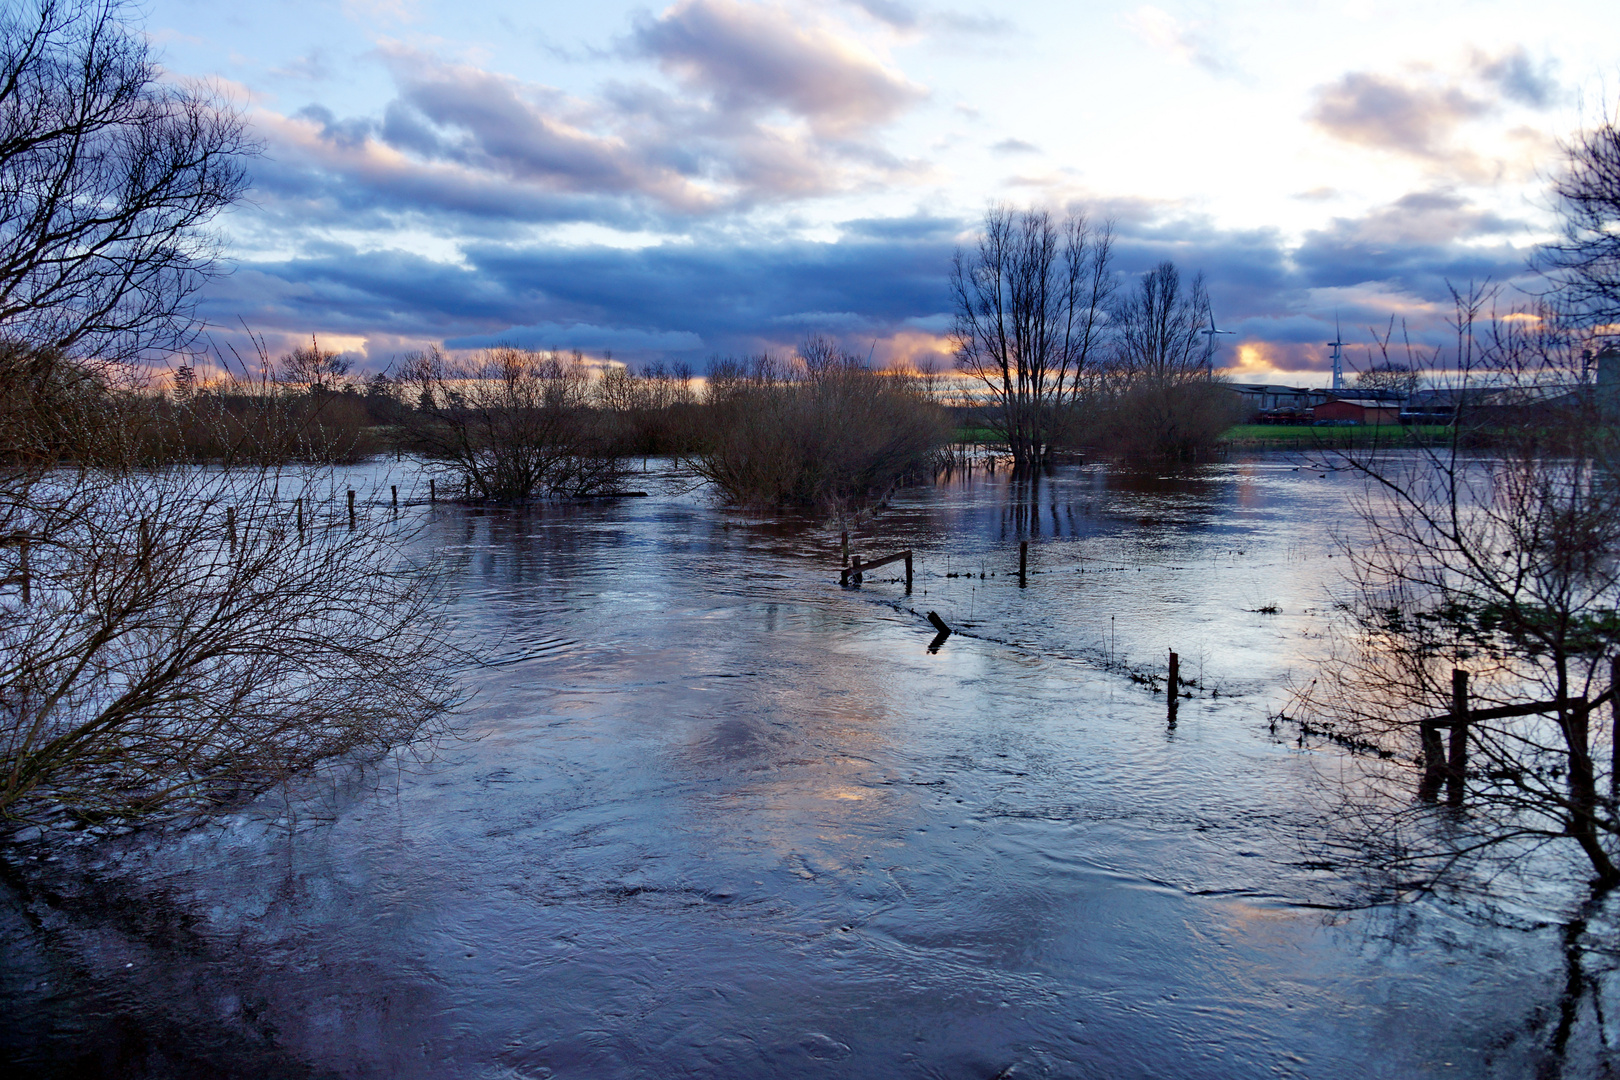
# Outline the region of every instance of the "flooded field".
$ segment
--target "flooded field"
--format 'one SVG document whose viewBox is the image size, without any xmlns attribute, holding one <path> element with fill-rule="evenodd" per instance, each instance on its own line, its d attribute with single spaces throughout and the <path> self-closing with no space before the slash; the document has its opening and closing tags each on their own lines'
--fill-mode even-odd
<svg viewBox="0 0 1620 1080">
<path fill-rule="evenodd" d="M 854 550 L 868 559 L 910 547 L 917 575 L 909 597 L 896 564 L 840 589 L 837 527 L 732 513 L 657 466 L 634 483 L 649 496 L 509 511 L 410 507 L 456 566 L 459 618 L 491 660 L 471 673 L 465 736 L 426 761 L 404 762 L 180 836 L 131 838 L 35 862 L 1 905 L 3 1049 L 31 1075 L 445 1077 L 1382 1077 L 1608 1075 L 1603 998 L 1567 971 L 1558 925 L 1504 931 L 1430 900 L 1397 911 L 1325 911 L 1331 881 L 1302 854 L 1313 773 L 1333 758 L 1300 750 L 1268 722 L 1316 651 L 1335 579 L 1332 533 L 1349 527 L 1354 480 L 1263 455 L 1172 479 L 1073 466 L 1024 488 L 987 475 L 897 494 L 891 509 L 851 530 Z M 1164 696 L 1147 686 L 1173 648 L 1200 689 L 1167 724 Z M 929 610 L 959 630 L 933 651 Z M 409 485 L 407 465 L 352 479 Z M 1027 582 L 1017 578 L 1019 540 L 1030 540 Z"/>
</svg>

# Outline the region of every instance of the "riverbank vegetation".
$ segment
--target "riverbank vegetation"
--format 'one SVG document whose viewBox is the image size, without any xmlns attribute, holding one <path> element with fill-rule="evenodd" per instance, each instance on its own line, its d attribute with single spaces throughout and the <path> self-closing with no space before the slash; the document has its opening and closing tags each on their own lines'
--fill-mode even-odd
<svg viewBox="0 0 1620 1080">
<path fill-rule="evenodd" d="M 1492 311 L 1493 291 L 1477 290 L 1457 295 L 1455 367 L 1466 377 L 1520 393 L 1514 411 L 1464 411 L 1442 437 L 1414 443 L 1366 441 L 1327 455 L 1327 463 L 1365 479 L 1365 491 L 1356 503 L 1361 535 L 1343 545 L 1346 574 L 1332 652 L 1289 708 L 1305 739 L 1328 739 L 1358 752 L 1325 789 L 1332 796 L 1312 842 L 1349 876 L 1357 874 L 1374 897 L 1397 897 L 1440 889 L 1496 891 L 1511 872 L 1533 887 L 1554 868 L 1588 876 L 1599 893 L 1620 885 L 1620 711 L 1609 697 L 1620 675 L 1620 437 L 1612 399 L 1580 376 L 1595 332 L 1589 322 L 1545 304 L 1528 310 Z"/>
<path fill-rule="evenodd" d="M 856 506 L 881 497 L 901 483 L 932 478 L 953 428 L 948 414 L 916 376 L 875 371 L 823 338 L 812 338 L 787 362 L 763 355 L 750 361 L 722 361 L 710 372 L 708 397 L 696 417 L 699 427 L 690 435 L 692 448 L 682 459 L 734 503 L 759 506 Z"/>
<path fill-rule="evenodd" d="M 0 347 L 0 819 L 9 837 L 23 827 L 108 829 L 211 812 L 323 764 L 346 765 L 436 730 L 457 699 L 453 676 L 461 654 L 448 639 L 437 573 L 409 557 L 408 537 L 392 517 L 339 509 L 327 477 L 296 462 L 337 460 L 363 452 L 360 417 L 332 386 L 333 362 L 314 345 L 284 373 L 159 394 L 142 375 L 151 359 L 186 355 L 199 330 L 193 299 L 217 266 L 208 224 L 243 195 L 252 147 L 229 101 L 164 80 L 126 6 L 99 0 L 39 0 L 0 12 Z"/>
</svg>

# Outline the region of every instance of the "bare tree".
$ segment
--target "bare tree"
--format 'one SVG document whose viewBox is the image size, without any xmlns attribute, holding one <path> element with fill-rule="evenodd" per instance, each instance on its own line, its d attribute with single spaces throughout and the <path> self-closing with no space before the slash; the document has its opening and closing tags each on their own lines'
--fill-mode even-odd
<svg viewBox="0 0 1620 1080">
<path fill-rule="evenodd" d="M 982 387 L 991 427 L 1006 441 L 1017 472 L 1044 465 L 1055 435 L 1061 430 L 1106 336 L 1106 309 L 1113 290 L 1111 228 L 1092 229 L 1084 215 L 1073 213 L 1056 223 L 1048 211 L 1033 209 L 1017 212 L 1002 204 L 987 209 L 982 233 L 973 252 L 956 251 L 950 277 L 955 313 L 952 336 L 959 366 Z"/>
<path fill-rule="evenodd" d="M 338 353 L 320 348 L 317 337 L 312 334 L 309 346 L 299 346 L 281 357 L 277 366 L 276 376 L 279 382 L 303 388 L 313 394 L 320 394 L 336 390 L 351 368 L 350 361 Z"/>
<path fill-rule="evenodd" d="M 469 498 L 481 501 L 521 502 L 537 496 L 577 496 L 614 492 L 623 481 L 623 455 L 610 429 L 611 413 L 592 410 L 591 377 L 577 355 L 571 362 L 556 354 L 500 346 L 469 362 L 457 362 L 435 348 L 406 358 L 398 378 L 414 392 L 415 409 L 404 418 L 411 436 L 430 458 L 438 462 L 445 477 Z"/>
<path fill-rule="evenodd" d="M 321 491 L 320 476 L 259 469 L 179 468 L 154 473 L 58 475 L 23 504 L 0 503 L 0 534 L 11 540 L 7 585 L 0 593 L 0 820 L 48 825 L 122 823 L 207 812 L 323 762 L 347 762 L 417 738 L 435 729 L 457 697 L 453 676 L 461 655 L 450 643 L 435 574 L 409 557 L 408 540 L 391 515 L 347 515 L 345 503 Z"/>
<path fill-rule="evenodd" d="M 1112 312 L 1117 334 L 1117 356 L 1115 370 L 1128 381 L 1167 383 L 1184 381 L 1206 375 L 1204 330 L 1209 320 L 1209 301 L 1202 274 L 1195 275 L 1190 284 L 1184 287 L 1180 272 L 1172 262 L 1162 262 L 1141 277 L 1135 288 L 1119 299 Z"/>
<path fill-rule="evenodd" d="M 1620 448 L 1589 387 L 1576 386 L 1582 334 L 1549 307 L 1494 316 L 1484 313 L 1490 295 L 1477 290 L 1457 296 L 1457 378 L 1492 387 L 1491 404 L 1463 411 L 1445 443 L 1414 448 L 1372 444 L 1337 454 L 1337 463 L 1367 481 L 1357 508 L 1363 529 L 1342 544 L 1349 574 L 1337 647 L 1294 703 L 1303 738 L 1328 737 L 1355 751 L 1352 767 L 1333 778 L 1338 800 L 1325 824 L 1324 842 L 1345 865 L 1376 869 L 1383 887 L 1398 893 L 1492 881 L 1506 867 L 1542 873 L 1560 850 L 1584 864 L 1602 889 L 1620 883 L 1620 760 L 1610 708 L 1600 709 L 1620 644 Z M 1460 678 L 1465 673 L 1470 717 L 1441 750 L 1441 731 L 1423 720 L 1452 713 Z M 1437 805 L 1440 761 L 1450 806 Z"/>
<path fill-rule="evenodd" d="M 1421 383 L 1422 375 L 1407 364 L 1391 361 L 1385 361 L 1373 365 L 1356 375 L 1356 386 L 1361 389 L 1393 392 L 1408 395 L 1416 391 Z"/>
<path fill-rule="evenodd" d="M 218 248 L 205 226 L 240 197 L 246 185 L 245 158 L 253 151 L 236 112 L 207 89 L 164 84 L 144 38 L 125 21 L 129 8 L 119 0 L 26 0 L 0 9 L 0 334 L 47 353 L 123 361 L 182 349 L 195 333 L 194 294 L 214 268 Z"/>
<path fill-rule="evenodd" d="M 1549 277 L 1558 304 L 1568 312 L 1580 314 L 1590 325 L 1620 324 L 1620 129 L 1613 118 L 1580 135 L 1565 148 L 1566 166 L 1553 185 L 1562 225 L 1560 238 L 1540 250 L 1538 264 Z"/>
</svg>

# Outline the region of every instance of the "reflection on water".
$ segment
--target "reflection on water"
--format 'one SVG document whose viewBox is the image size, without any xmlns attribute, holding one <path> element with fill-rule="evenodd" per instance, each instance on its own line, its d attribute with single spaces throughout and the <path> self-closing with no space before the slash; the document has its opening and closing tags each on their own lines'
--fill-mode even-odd
<svg viewBox="0 0 1620 1080">
<path fill-rule="evenodd" d="M 279 800 L 202 832 L 124 842 L 32 869 L 1 915 L 6 1052 L 40 1070 L 128 1076 L 1194 1076 L 1521 1076 L 1544 1068 L 1561 1040 L 1566 1076 L 1597 1069 L 1605 1053 L 1594 997 L 1573 995 L 1561 931 L 1488 932 L 1436 904 L 1325 920 L 1294 838 L 1314 760 L 1267 737 L 1282 676 L 1308 663 L 1332 576 L 1330 530 L 1342 526 L 1349 481 L 1263 457 L 1175 479 L 1076 467 L 1021 485 L 982 476 L 908 493 L 851 533 L 858 554 L 918 553 L 913 594 L 884 569 L 840 590 L 837 531 L 790 518 L 763 520 L 719 510 L 669 477 L 648 475 L 652 497 L 506 512 L 414 507 L 459 571 L 463 624 L 487 643 L 465 741 L 294 801 L 290 823 Z M 1161 675 L 1170 648 L 1199 687 L 1170 729 L 1163 700 L 1129 675 Z M 932 652 L 931 609 L 957 630 Z M 1018 541 L 1030 540 L 1030 574 L 1018 587 Z"/>
</svg>

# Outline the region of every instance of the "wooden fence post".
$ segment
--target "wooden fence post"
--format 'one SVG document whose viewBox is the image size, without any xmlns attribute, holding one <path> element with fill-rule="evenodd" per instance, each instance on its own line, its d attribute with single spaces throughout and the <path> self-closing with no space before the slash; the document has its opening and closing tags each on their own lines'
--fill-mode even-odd
<svg viewBox="0 0 1620 1080">
<path fill-rule="evenodd" d="M 302 541 L 305 528 L 302 497 L 298 497 L 295 501 L 297 530 L 299 535 L 300 541 Z"/>
<path fill-rule="evenodd" d="M 391 485 L 391 497 L 392 507 L 397 510 L 398 506 L 398 502 L 397 485 Z"/>
<path fill-rule="evenodd" d="M 1167 713 L 1170 721 L 1174 723 L 1179 703 L 1179 655 L 1172 650 L 1169 654 L 1167 685 Z"/>
<path fill-rule="evenodd" d="M 1020 587 L 1026 587 L 1027 559 L 1028 541 L 1020 541 L 1019 568 L 1019 583 Z"/>
<path fill-rule="evenodd" d="M 911 552 L 907 551 L 904 561 L 906 577 L 905 582 L 907 592 L 910 593 L 913 585 L 913 564 Z"/>
<path fill-rule="evenodd" d="M 1447 772 L 1447 805 L 1454 807 L 1462 806 L 1466 773 L 1468 717 L 1469 711 L 1468 672 L 1461 669 L 1452 669 L 1452 722 L 1449 744 L 1449 758 Z"/>
<path fill-rule="evenodd" d="M 436 484 L 435 479 L 430 477 L 430 503 L 436 503 Z"/>
<path fill-rule="evenodd" d="M 233 553 L 236 549 L 237 543 L 236 511 L 235 507 L 227 507 L 226 518 L 229 548 Z"/>
<path fill-rule="evenodd" d="M 355 499 L 355 491 L 352 489 L 347 489 L 347 502 L 349 525 L 350 532 L 355 529 L 356 522 Z"/>
<path fill-rule="evenodd" d="M 851 580 L 857 585 L 862 583 L 863 578 L 861 561 L 860 556 L 856 555 L 853 559 L 851 566 L 852 571 L 851 576 Z"/>
</svg>

